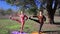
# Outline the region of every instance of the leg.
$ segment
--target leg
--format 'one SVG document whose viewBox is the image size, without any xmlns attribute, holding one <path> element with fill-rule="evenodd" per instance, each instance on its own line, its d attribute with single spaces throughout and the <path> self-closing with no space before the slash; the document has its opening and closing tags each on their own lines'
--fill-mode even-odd
<svg viewBox="0 0 60 34">
<path fill-rule="evenodd" d="M 11 17 L 9 18 L 20 23 L 20 21 L 14 17 Z"/>
<path fill-rule="evenodd" d="M 40 24 L 39 20 L 34 19 L 30 18 L 29 19 L 34 21 Z"/>
<path fill-rule="evenodd" d="M 44 23 L 40 24 L 39 33 L 40 34 L 43 24 Z"/>
<path fill-rule="evenodd" d="M 16 21 L 17 19 L 15 17 L 11 17 L 9 18 Z"/>
<path fill-rule="evenodd" d="M 22 34 L 24 26 L 25 22 L 21 22 L 21 29 L 20 31 Z"/>
</svg>

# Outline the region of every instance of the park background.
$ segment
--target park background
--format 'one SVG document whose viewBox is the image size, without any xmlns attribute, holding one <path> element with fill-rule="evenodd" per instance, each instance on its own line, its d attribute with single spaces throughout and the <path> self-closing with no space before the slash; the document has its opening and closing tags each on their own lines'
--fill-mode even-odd
<svg viewBox="0 0 60 34">
<path fill-rule="evenodd" d="M 9 34 L 13 31 L 19 31 L 20 29 L 20 24 L 17 22 L 9 19 L 9 15 L 16 14 L 17 12 L 21 12 L 20 11 L 25 9 L 25 11 L 24 11 L 27 16 L 34 15 L 36 14 L 35 10 L 38 11 L 34 8 L 36 7 L 31 6 L 30 4 L 26 5 L 26 8 L 25 8 L 21 6 L 20 6 L 18 2 L 16 3 L 15 1 L 16 5 L 11 2 L 12 3 L 7 3 L 10 1 L 6 0 L 0 0 L 0 34 Z M 43 12 L 44 10 L 44 14 L 46 18 L 47 19 L 42 28 L 42 31 L 55 31 L 55 34 L 57 34 L 58 31 L 58 34 L 60 34 L 59 31 L 60 33 L 60 2 L 56 10 L 54 17 L 55 19 L 54 20 L 56 24 L 52 24 L 54 25 L 48 23 L 47 12 L 46 7 L 46 3 L 45 6 L 44 4 L 42 8 L 41 7 L 41 3 L 37 1 L 36 3 L 36 0 L 35 1 L 35 2 L 39 10 L 40 9 L 42 9 L 44 7 Z M 37 32 L 39 29 L 39 24 L 34 21 L 28 19 L 25 24 L 24 31 L 25 32 L 29 33 L 33 32 Z M 6 3 L 6 1 L 7 1 L 7 2 Z M 22 2 L 22 4 L 23 4 L 23 3 Z M 54 4 L 53 5 L 54 7 Z"/>
</svg>

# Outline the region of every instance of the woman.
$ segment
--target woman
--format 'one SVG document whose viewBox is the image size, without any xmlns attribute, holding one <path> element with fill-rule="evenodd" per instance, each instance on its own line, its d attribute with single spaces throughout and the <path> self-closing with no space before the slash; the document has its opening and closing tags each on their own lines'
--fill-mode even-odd
<svg viewBox="0 0 60 34">
<path fill-rule="evenodd" d="M 29 19 L 35 21 L 39 23 L 40 25 L 39 34 L 41 31 L 41 29 L 44 23 L 45 20 L 46 22 L 46 19 L 44 15 L 43 14 L 42 10 L 40 10 L 37 16 L 30 16 Z M 34 19 L 31 19 L 35 17 L 36 17 L 38 18 L 38 20 Z"/>
<path fill-rule="evenodd" d="M 25 12 L 21 11 L 22 12 L 15 15 L 19 17 L 18 20 L 15 16 L 14 18 L 14 15 L 11 15 L 10 18 L 11 19 L 16 21 L 20 23 L 21 23 L 21 28 L 20 32 L 23 32 L 23 28 L 25 23 L 25 20 L 29 19 L 28 18 L 24 13 Z M 26 18 L 27 19 L 25 19 L 25 18 Z"/>
</svg>

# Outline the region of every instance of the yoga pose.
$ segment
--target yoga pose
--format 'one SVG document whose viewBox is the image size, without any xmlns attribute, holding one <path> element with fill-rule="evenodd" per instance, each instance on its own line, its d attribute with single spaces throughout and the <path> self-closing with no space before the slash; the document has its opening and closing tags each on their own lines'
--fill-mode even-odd
<svg viewBox="0 0 60 34">
<path fill-rule="evenodd" d="M 42 26 L 43 26 L 44 22 L 45 20 L 46 22 L 46 19 L 44 15 L 43 14 L 42 10 L 40 10 L 38 15 L 37 16 L 30 16 L 29 19 L 35 21 L 40 24 L 39 34 L 40 34 Z M 35 17 L 39 18 L 37 19 L 39 20 L 35 19 L 32 19 Z"/>
<path fill-rule="evenodd" d="M 26 20 L 29 18 L 23 13 L 25 12 L 21 11 L 22 12 L 15 15 L 18 16 L 18 19 L 13 15 L 10 16 L 10 19 L 14 20 L 20 23 L 21 23 L 21 28 L 20 32 L 23 32 L 23 28 L 25 23 L 25 19 Z"/>
</svg>

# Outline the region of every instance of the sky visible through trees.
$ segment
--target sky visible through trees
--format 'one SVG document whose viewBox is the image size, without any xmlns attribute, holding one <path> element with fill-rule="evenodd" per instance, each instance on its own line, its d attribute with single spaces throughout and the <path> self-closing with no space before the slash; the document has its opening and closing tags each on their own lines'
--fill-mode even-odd
<svg viewBox="0 0 60 34">
<path fill-rule="evenodd" d="M 16 5 L 11 6 L 11 5 L 4 1 L 2 1 L 0 0 L 0 9 L 7 10 L 11 8 L 11 9 L 15 11 L 18 10 L 19 7 L 15 6 Z"/>
<path fill-rule="evenodd" d="M 19 7 L 15 5 L 11 6 L 12 5 L 8 3 L 4 0 L 0 0 L 0 9 L 7 10 L 11 8 L 12 10 L 17 11 L 18 11 Z M 38 9 L 40 8 L 42 3 L 38 0 L 34 0 L 36 5 Z M 31 7 L 29 3 L 27 6 L 26 4 L 26 8 L 27 8 Z M 54 1 L 52 7 L 53 9 L 54 6 Z M 46 7 L 46 5 L 43 6 Z"/>
</svg>

